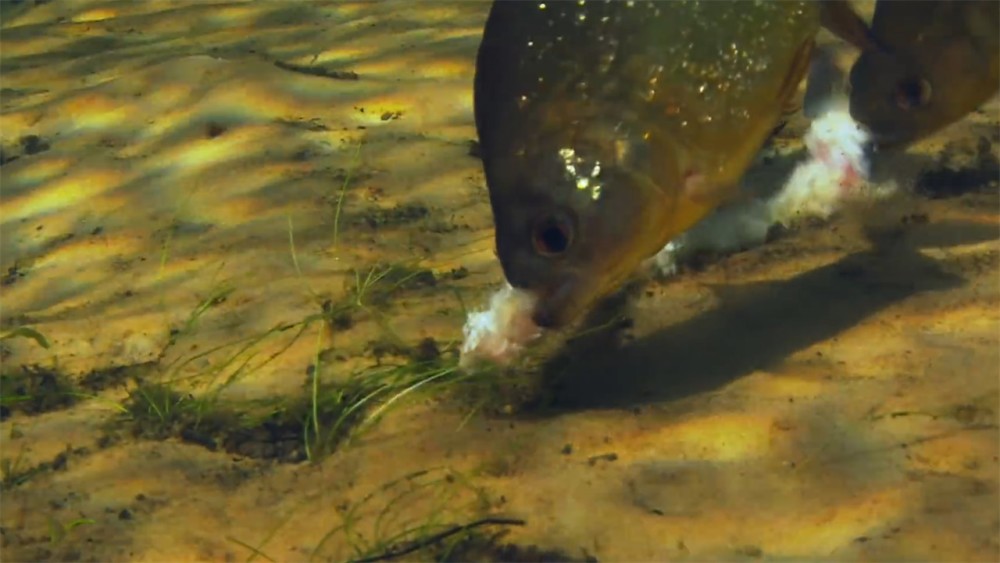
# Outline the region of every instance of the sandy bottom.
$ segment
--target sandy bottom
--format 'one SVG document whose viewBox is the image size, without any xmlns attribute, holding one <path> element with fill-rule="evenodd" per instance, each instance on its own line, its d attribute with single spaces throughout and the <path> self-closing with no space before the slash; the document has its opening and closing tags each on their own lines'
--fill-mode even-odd
<svg viewBox="0 0 1000 563">
<path fill-rule="evenodd" d="M 481 305 L 502 280 L 492 249 L 491 218 L 479 162 L 470 152 L 472 63 L 487 5 L 483 3 L 331 3 L 170 1 L 126 3 L 58 0 L 31 7 L 4 6 L 0 46 L 2 328 L 31 327 L 46 337 L 48 349 L 29 337 L 3 339 L 2 504 L 2 560 L 347 560 L 418 547 L 440 535 L 444 540 L 405 558 L 512 559 L 672 560 L 677 559 L 996 560 L 1000 557 L 997 418 L 1000 363 L 1000 261 L 996 102 L 905 154 L 886 156 L 878 172 L 903 182 L 915 194 L 886 207 L 803 226 L 747 252 L 700 262 L 670 279 L 643 283 L 613 329 L 578 337 L 539 369 L 541 398 L 477 409 L 450 385 L 428 384 L 384 408 L 383 416 L 326 456 L 302 462 L 301 437 L 256 426 L 251 437 L 221 441 L 205 427 L 135 407 L 136 392 L 164 382 L 177 394 L 155 404 L 177 411 L 218 390 L 220 404 L 259 404 L 301 395 L 315 373 L 332 382 L 421 348 L 451 356 L 469 306 Z M 777 187 L 800 156 L 803 124 L 793 120 L 748 177 L 751 184 Z M 415 274 L 392 295 L 340 314 L 333 304 L 354 300 L 367 279 L 403 269 Z M 151 430 L 135 423 L 142 414 L 162 424 Z M 493 380 L 499 391 L 523 375 Z"/>
</svg>

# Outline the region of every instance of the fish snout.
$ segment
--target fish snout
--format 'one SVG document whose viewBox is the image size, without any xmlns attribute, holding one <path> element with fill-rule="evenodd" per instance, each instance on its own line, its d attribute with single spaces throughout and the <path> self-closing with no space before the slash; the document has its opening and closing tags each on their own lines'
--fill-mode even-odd
<svg viewBox="0 0 1000 563">
<path fill-rule="evenodd" d="M 572 273 L 561 276 L 538 293 L 538 298 L 532 316 L 533 322 L 538 326 L 545 329 L 559 329 L 572 322 L 580 313 L 586 285 L 578 275 Z"/>
</svg>

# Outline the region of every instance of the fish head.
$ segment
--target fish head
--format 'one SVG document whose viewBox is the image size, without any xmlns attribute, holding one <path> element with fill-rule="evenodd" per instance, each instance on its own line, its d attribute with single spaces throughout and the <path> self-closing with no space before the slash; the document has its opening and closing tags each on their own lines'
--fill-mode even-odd
<svg viewBox="0 0 1000 563">
<path fill-rule="evenodd" d="M 996 75 L 991 79 L 982 68 L 965 69 L 960 55 L 954 55 L 956 49 L 943 48 L 937 52 L 941 58 L 955 60 L 957 66 L 949 67 L 943 64 L 925 64 L 911 57 L 878 51 L 866 52 L 858 59 L 850 73 L 850 110 L 852 117 L 867 128 L 876 144 L 882 147 L 898 147 L 913 143 L 957 121 L 974 110 L 997 91 Z"/>
<path fill-rule="evenodd" d="M 532 321 L 544 328 L 561 328 L 578 318 L 598 300 L 614 291 L 646 259 L 668 242 L 678 205 L 660 186 L 682 183 L 683 179 L 667 154 L 658 152 L 654 161 L 647 138 L 631 139 L 594 133 L 567 139 L 567 135 L 540 136 L 508 153 L 484 161 L 495 224 L 496 251 L 507 281 L 514 287 L 532 292 L 537 298 Z"/>
<path fill-rule="evenodd" d="M 940 112 L 934 109 L 941 104 L 934 99 L 937 93 L 927 73 L 919 64 L 891 52 L 883 51 L 866 51 L 858 58 L 849 73 L 850 97 L 849 103 L 851 116 L 869 130 L 875 143 L 883 147 L 903 145 L 920 138 L 937 128 L 940 121 Z"/>
<path fill-rule="evenodd" d="M 899 147 L 915 142 L 959 120 L 992 97 L 1000 86 L 1000 59 L 997 28 L 1000 23 L 996 2 L 905 3 L 888 2 L 876 8 L 874 31 L 884 42 L 883 48 L 864 50 L 850 71 L 850 110 L 852 117 L 869 129 L 876 144 L 883 147 Z"/>
</svg>

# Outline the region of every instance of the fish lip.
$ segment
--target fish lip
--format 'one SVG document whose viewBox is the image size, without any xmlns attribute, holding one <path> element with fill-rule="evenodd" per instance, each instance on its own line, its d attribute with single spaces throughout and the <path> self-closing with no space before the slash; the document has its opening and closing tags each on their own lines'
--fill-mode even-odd
<svg viewBox="0 0 1000 563">
<path fill-rule="evenodd" d="M 915 141 L 913 133 L 909 129 L 899 130 L 894 130 L 875 120 L 870 120 L 860 116 L 856 116 L 856 111 L 851 111 L 851 118 L 867 132 L 869 137 L 865 144 L 866 153 L 870 155 L 875 152 L 893 150 L 908 146 Z"/>
<path fill-rule="evenodd" d="M 869 143 L 871 149 L 867 152 L 871 155 L 878 152 L 887 151 L 899 151 L 915 143 L 917 139 L 909 138 L 910 136 L 902 133 L 896 134 L 873 135 Z"/>
<path fill-rule="evenodd" d="M 551 309 L 542 305 L 537 305 L 532 315 L 532 322 L 541 329 L 550 330 L 557 329 L 562 325 L 554 315 Z"/>
<path fill-rule="evenodd" d="M 563 276 L 540 291 L 535 291 L 538 297 L 531 317 L 534 324 L 543 329 L 552 330 L 563 328 L 575 319 L 577 313 L 580 296 L 583 292 L 583 278 L 577 274 L 571 273 Z"/>
</svg>

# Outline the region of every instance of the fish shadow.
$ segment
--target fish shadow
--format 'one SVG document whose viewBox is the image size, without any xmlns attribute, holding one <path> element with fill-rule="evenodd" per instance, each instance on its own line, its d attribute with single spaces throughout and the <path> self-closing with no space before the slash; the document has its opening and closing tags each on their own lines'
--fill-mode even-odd
<svg viewBox="0 0 1000 563">
<path fill-rule="evenodd" d="M 958 288 L 966 282 L 959 276 L 945 271 L 940 264 L 914 250 L 920 245 L 947 245 L 998 239 L 995 227 L 954 223 L 923 226 L 919 233 L 867 251 L 847 255 L 838 261 L 782 281 L 713 287 L 720 304 L 710 311 L 622 344 L 614 330 L 595 331 L 571 340 L 542 367 L 542 375 L 552 384 L 543 404 L 536 405 L 535 414 L 544 416 L 569 411 L 599 408 L 627 408 L 654 403 L 671 401 L 717 389 L 751 372 L 777 364 L 792 353 L 831 338 L 892 305 L 920 293 Z M 620 294 L 597 309 L 585 323 L 596 327 L 621 314 L 628 298 Z"/>
</svg>

